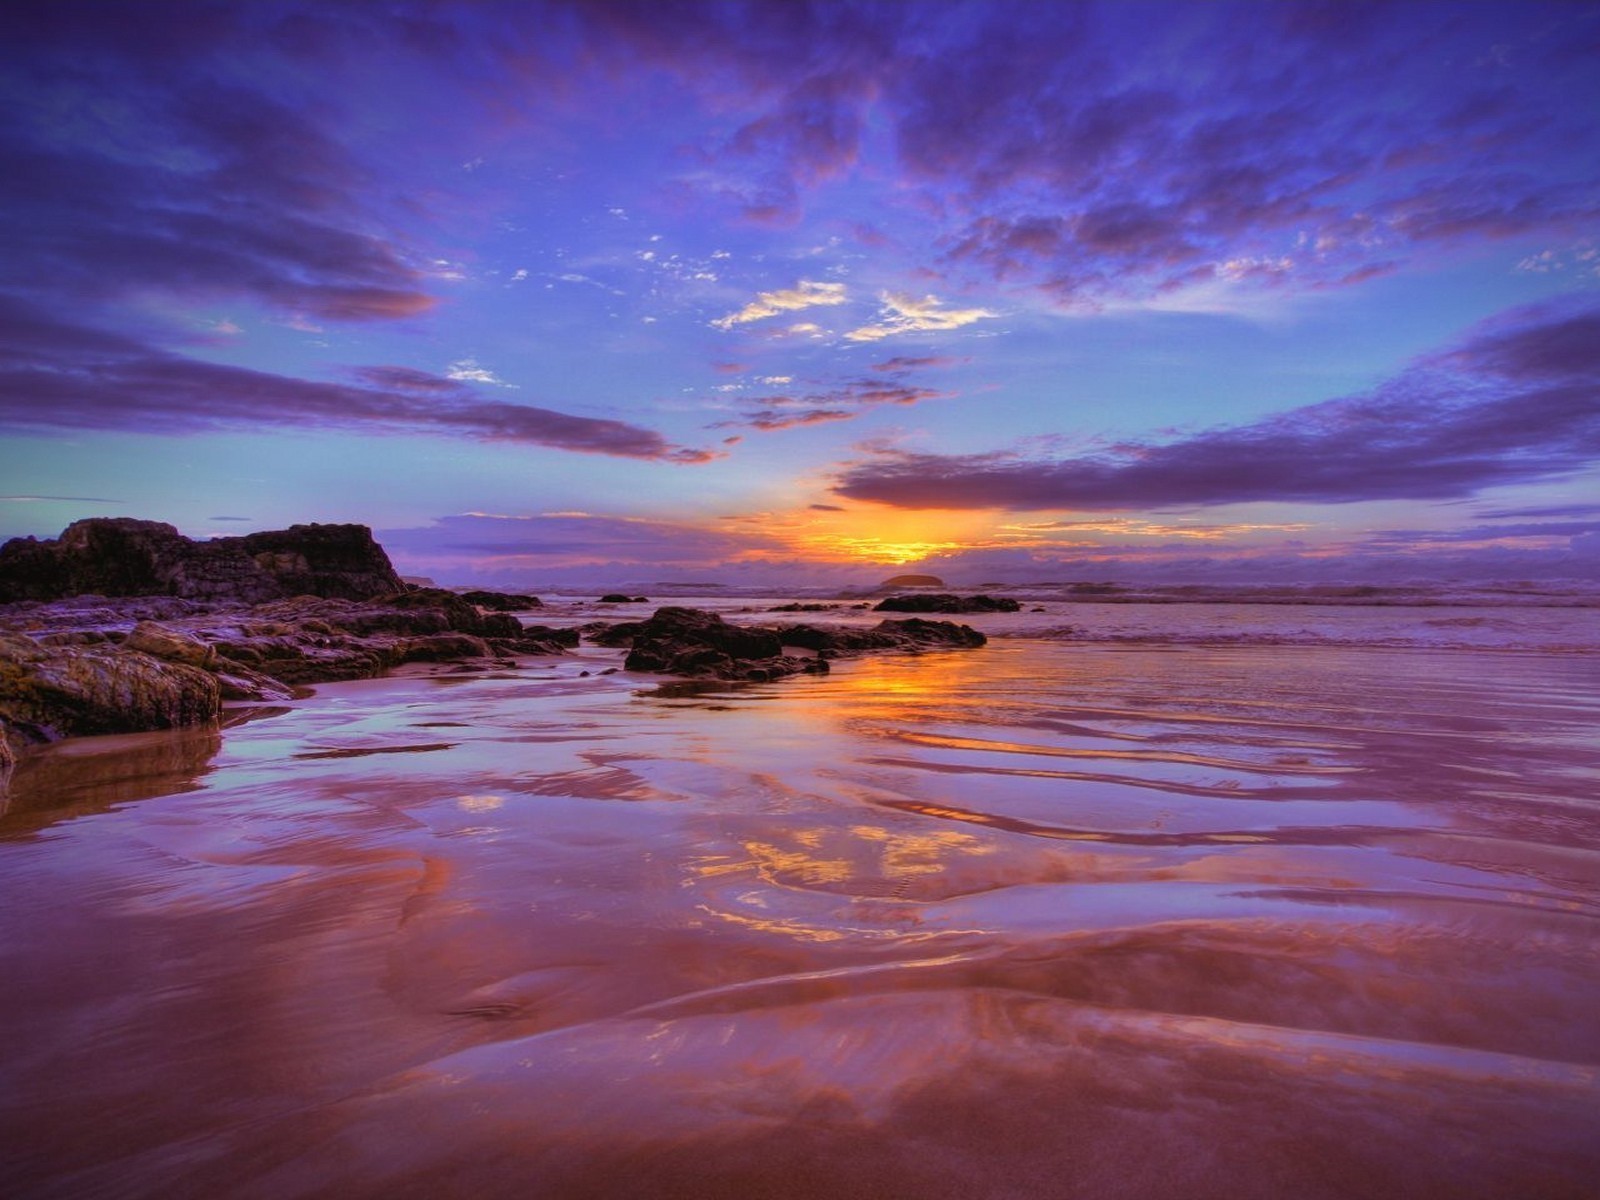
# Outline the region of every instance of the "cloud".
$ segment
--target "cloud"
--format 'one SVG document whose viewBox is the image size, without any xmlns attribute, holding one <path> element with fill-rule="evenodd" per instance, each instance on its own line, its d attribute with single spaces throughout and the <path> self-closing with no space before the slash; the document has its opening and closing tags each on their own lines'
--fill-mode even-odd
<svg viewBox="0 0 1600 1200">
<path fill-rule="evenodd" d="M 767 432 L 854 419 L 874 407 L 885 405 L 912 405 L 926 400 L 946 397 L 950 393 L 868 378 L 847 381 L 831 389 L 802 395 L 772 395 L 750 400 L 753 407 L 743 412 L 737 419 L 717 422 L 710 428 L 747 427 Z"/>
<path fill-rule="evenodd" d="M 840 283 L 802 280 L 793 288 L 761 293 L 742 309 L 711 322 L 714 327 L 728 331 L 734 326 L 764 319 L 784 312 L 795 311 L 817 306 L 830 306 L 846 303 L 848 299 L 846 284 Z"/>
<path fill-rule="evenodd" d="M 1287 412 L 1248 425 L 1219 428 L 1174 441 L 1129 443 L 1098 455 L 1042 461 L 1003 453 L 953 455 L 887 453 L 845 469 L 836 488 L 838 495 L 911 508 L 971 508 L 1113 510 L 1255 502 L 1343 503 L 1376 499 L 1443 499 L 1469 496 L 1487 488 L 1569 474 L 1600 462 L 1600 337 L 1587 337 L 1600 313 L 1592 297 L 1511 312 L 1472 329 L 1458 345 L 1420 360 L 1374 391 Z"/>
<path fill-rule="evenodd" d="M 569 512 L 524 515 L 468 513 L 443 517 L 426 527 L 380 531 L 377 536 L 396 562 L 450 564 L 479 575 L 591 564 L 705 565 L 735 558 L 754 549 L 776 549 L 778 542 L 747 530 L 735 532 L 683 522 Z"/>
<path fill-rule="evenodd" d="M 370 428 L 441 433 L 518 442 L 580 452 L 688 463 L 709 462 L 714 452 L 673 446 L 659 433 L 619 421 L 578 416 L 540 407 L 480 401 L 462 382 L 399 366 L 362 367 L 354 370 L 359 385 L 317 381 L 189 359 L 117 334 L 47 318 L 22 306 L 0 302 L 0 421 L 13 428 L 39 430 L 106 429 L 175 434 L 227 428 Z"/>
<path fill-rule="evenodd" d="M 1269 11 L 1215 3 L 1181 21 L 1130 23 L 1115 6 L 1065 6 L 1018 21 L 1007 11 L 960 27 L 961 54 L 936 29 L 924 35 L 934 46 L 891 77 L 879 106 L 892 115 L 902 165 L 952 219 L 944 241 L 949 266 L 1035 285 L 1072 304 L 1094 304 L 1121 297 L 1150 298 L 1214 278 L 1239 288 L 1300 289 L 1352 285 L 1396 263 L 1446 246 L 1528 235 L 1589 232 L 1599 207 L 1600 131 L 1582 116 L 1600 102 L 1600 83 L 1560 46 L 1593 46 L 1597 18 L 1572 8 L 1457 8 L 1446 22 L 1415 6 L 1369 6 L 1333 36 L 1300 19 L 1304 5 L 1277 5 Z M 1518 43 L 1523 56 L 1515 70 L 1463 68 L 1496 43 Z"/>
<path fill-rule="evenodd" d="M 59 25 L 47 20 L 3 64 L 19 96 L 0 141 L 0 200 L 17 247 L 0 269 L 10 288 L 101 304 L 154 293 L 188 299 L 247 297 L 288 314 L 346 323 L 418 316 L 436 305 L 390 214 L 378 205 L 370 177 L 342 145 L 304 114 L 251 86 L 219 83 L 210 67 L 169 54 L 141 57 L 131 52 L 146 40 L 110 41 L 89 53 L 86 46 L 115 21 L 108 10 L 62 12 Z M 232 40 L 234 14 L 214 10 L 207 16 L 219 41 Z M 151 12 L 151 27 L 172 32 L 176 23 Z"/>
<path fill-rule="evenodd" d="M 102 504 L 120 504 L 126 501 L 107 498 L 78 496 L 36 495 L 17 495 L 0 495 L 0 502 L 15 503 L 33 503 L 66 502 Z"/>
<path fill-rule="evenodd" d="M 938 368 L 956 365 L 970 360 L 950 356 L 933 355 L 929 356 L 896 356 L 881 362 L 872 364 L 870 369 L 878 372 L 895 373 L 926 368 Z"/>
<path fill-rule="evenodd" d="M 1365 539 L 1369 546 L 1422 547 L 1443 544 L 1478 543 L 1500 543 L 1531 540 L 1541 542 L 1564 541 L 1600 531 L 1600 520 L 1535 522 L 1512 525 L 1483 525 L 1445 530 L 1386 530 L 1373 533 Z"/>
<path fill-rule="evenodd" d="M 960 328 L 983 319 L 998 317 L 998 313 L 982 308 L 946 309 L 941 301 L 931 295 L 919 299 L 908 295 L 885 292 L 880 296 L 881 304 L 878 322 L 846 332 L 845 339 L 857 342 L 867 342 L 907 333 L 948 331 Z"/>
<path fill-rule="evenodd" d="M 481 366 L 475 359 L 465 358 L 450 364 L 445 373 L 447 379 L 452 381 L 481 383 L 506 388 L 514 388 L 518 385 L 511 384 L 500 378 L 492 371 Z"/>
<path fill-rule="evenodd" d="M 1487 520 L 1507 519 L 1512 520 L 1528 520 L 1550 518 L 1582 518 L 1600 515 L 1600 503 L 1574 503 L 1566 504 L 1522 507 L 1481 512 L 1477 516 Z"/>
<path fill-rule="evenodd" d="M 767 409 L 748 412 L 742 415 L 739 424 L 763 431 L 774 431 L 853 419 L 858 413 L 850 410 L 834 409 L 811 409 L 794 412 Z"/>
</svg>

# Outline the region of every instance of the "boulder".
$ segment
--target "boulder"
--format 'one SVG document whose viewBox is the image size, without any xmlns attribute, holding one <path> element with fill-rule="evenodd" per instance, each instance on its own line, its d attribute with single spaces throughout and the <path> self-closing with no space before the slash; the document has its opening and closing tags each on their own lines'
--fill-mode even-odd
<svg viewBox="0 0 1600 1200">
<path fill-rule="evenodd" d="M 457 594 L 464 600 L 480 608 L 498 612 L 520 612 L 543 607 L 541 599 L 534 596 L 483 590 L 469 590 Z"/>
<path fill-rule="evenodd" d="M 783 626 L 774 631 L 785 646 L 796 646 L 837 655 L 851 655 L 877 651 L 913 651 L 942 648 L 974 648 L 986 644 L 987 637 L 968 626 L 946 621 L 930 621 L 917 617 L 900 620 L 886 619 L 870 629 L 800 625 Z"/>
<path fill-rule="evenodd" d="M 127 649 L 140 651 L 156 658 L 207 669 L 215 664 L 217 656 L 215 646 L 151 620 L 141 620 L 121 644 Z"/>
<path fill-rule="evenodd" d="M 663 607 L 645 622 L 628 623 L 625 635 L 632 646 L 624 664 L 627 670 L 735 680 L 767 680 L 798 673 L 826 673 L 827 661 L 813 656 L 785 654 L 780 640 L 771 630 L 747 628 L 728 624 L 718 614 L 680 607 Z"/>
<path fill-rule="evenodd" d="M 977 595 L 963 597 L 948 593 L 923 593 L 887 597 L 874 606 L 873 611 L 961 613 L 998 612 L 1015 612 L 1020 610 L 1020 603 L 1012 598 Z"/>
<path fill-rule="evenodd" d="M 51 741 L 68 736 L 129 732 L 194 725 L 216 720 L 220 705 L 220 685 L 210 673 L 192 665 L 158 659 L 123 646 L 47 647 L 21 634 L 0 634 L 0 719 L 11 742 L 23 744 Z"/>
<path fill-rule="evenodd" d="M 735 680 L 767 680 L 797 673 L 827 673 L 829 656 L 886 651 L 913 652 L 937 648 L 967 648 L 985 645 L 985 635 L 965 625 L 920 619 L 884 620 L 871 629 L 793 625 L 771 628 L 730 625 L 716 614 L 695 609 L 664 607 L 646 621 L 587 626 L 584 631 L 596 644 L 631 647 L 624 664 L 628 670 Z"/>
</svg>

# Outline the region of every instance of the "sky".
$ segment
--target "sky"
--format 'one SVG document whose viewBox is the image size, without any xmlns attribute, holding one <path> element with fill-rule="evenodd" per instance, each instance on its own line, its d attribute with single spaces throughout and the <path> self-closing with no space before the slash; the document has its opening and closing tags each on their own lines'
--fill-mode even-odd
<svg viewBox="0 0 1600 1200">
<path fill-rule="evenodd" d="M 781 587 L 851 585 L 915 570 L 960 583 L 1095 580 L 1303 582 L 1600 578 L 1600 3 L 881 3 L 671 0 L 494 3 L 51 3 L 10 3 L 0 53 L 0 219 L 0 536 L 51 536 L 83 516 L 141 516 L 204 538 L 317 520 L 371 525 L 403 573 L 484 587 L 697 581 Z"/>
</svg>

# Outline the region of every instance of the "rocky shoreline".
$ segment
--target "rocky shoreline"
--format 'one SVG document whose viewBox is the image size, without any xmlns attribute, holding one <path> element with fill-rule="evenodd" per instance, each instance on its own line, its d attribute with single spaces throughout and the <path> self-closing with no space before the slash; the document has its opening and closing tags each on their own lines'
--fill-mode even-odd
<svg viewBox="0 0 1600 1200">
<path fill-rule="evenodd" d="M 205 543 L 190 542 L 166 524 L 122 519 L 93 519 L 75 523 L 58 540 L 15 539 L 0 548 L 0 788 L 19 752 L 67 737 L 180 728 L 216 722 L 225 701 L 283 701 L 305 685 L 378 676 L 405 663 L 480 660 L 506 662 L 522 655 L 563 655 L 586 636 L 593 644 L 627 648 L 626 671 L 738 681 L 757 681 L 828 672 L 830 659 L 861 654 L 980 646 L 985 636 L 965 625 L 920 619 L 886 620 L 869 629 L 788 625 L 757 627 L 728 624 L 711 612 L 667 606 L 645 621 L 590 624 L 576 629 L 524 624 L 514 613 L 542 607 L 536 597 L 407 586 L 364 526 L 308 526 Z"/>
</svg>

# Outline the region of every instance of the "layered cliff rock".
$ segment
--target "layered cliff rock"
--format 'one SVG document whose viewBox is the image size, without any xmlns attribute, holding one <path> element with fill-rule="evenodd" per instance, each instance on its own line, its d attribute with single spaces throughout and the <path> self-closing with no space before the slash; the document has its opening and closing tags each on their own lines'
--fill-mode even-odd
<svg viewBox="0 0 1600 1200">
<path fill-rule="evenodd" d="M 401 591 L 404 587 L 388 558 L 365 525 L 315 524 L 199 542 L 184 537 L 170 524 L 126 518 L 92 518 L 73 523 L 56 539 L 17 538 L 0 545 L 0 603 L 22 600 L 53 600 L 87 593 L 113 597 L 161 595 L 204 601 L 253 604 L 299 595 L 363 600 Z"/>
</svg>

